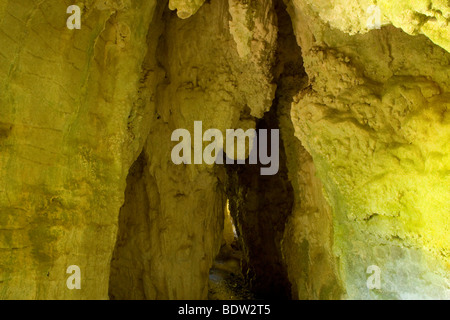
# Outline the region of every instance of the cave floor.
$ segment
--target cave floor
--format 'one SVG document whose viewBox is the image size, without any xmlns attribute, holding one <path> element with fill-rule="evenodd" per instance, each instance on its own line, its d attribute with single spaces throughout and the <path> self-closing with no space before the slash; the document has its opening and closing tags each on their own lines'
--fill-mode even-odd
<svg viewBox="0 0 450 320">
<path fill-rule="evenodd" d="M 255 300 L 254 296 L 249 289 L 241 272 L 240 264 L 242 257 L 242 252 L 234 242 L 232 245 L 224 245 L 215 261 L 213 266 L 210 271 L 209 280 L 209 292 L 208 296 L 209 300 Z"/>
</svg>

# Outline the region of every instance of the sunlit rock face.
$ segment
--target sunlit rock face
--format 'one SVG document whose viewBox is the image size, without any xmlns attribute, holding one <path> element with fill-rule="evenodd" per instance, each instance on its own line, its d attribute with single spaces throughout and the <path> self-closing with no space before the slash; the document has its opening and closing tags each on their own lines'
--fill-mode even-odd
<svg viewBox="0 0 450 320">
<path fill-rule="evenodd" d="M 448 298 L 449 206 L 450 200 L 449 181 L 449 114 L 450 54 L 422 36 L 412 37 L 393 27 L 387 27 L 362 35 L 349 36 L 328 26 L 319 20 L 310 6 L 300 1 L 292 1 L 290 8 L 295 32 L 303 53 L 304 65 L 310 81 L 310 87 L 300 92 L 293 105 L 291 113 L 296 135 L 312 156 L 319 176 L 324 184 L 325 195 L 333 211 L 334 239 L 334 253 L 339 259 L 339 272 L 348 298 Z M 365 270 L 372 265 L 378 266 L 382 273 L 382 289 L 367 291 Z"/>
<path fill-rule="evenodd" d="M 67 29 L 67 2 L 2 0 L 0 6 L 0 236 L 0 299 L 206 299 L 208 295 L 208 274 L 221 245 L 227 198 L 243 252 L 242 269 L 255 296 L 300 299 L 371 299 L 450 298 L 449 228 L 450 187 L 450 66 L 449 1 L 377 0 L 380 26 L 368 26 L 375 2 L 370 0 L 209 0 L 80 0 L 81 30 Z M 194 121 L 201 121 L 206 129 L 268 128 L 280 130 L 280 170 L 276 176 L 261 177 L 258 165 L 175 165 L 171 158 L 173 130 L 184 128 L 194 133 Z M 81 290 L 68 290 L 66 269 L 73 264 L 81 267 Z M 380 288 L 370 288 L 370 269 L 380 271 Z"/>
<path fill-rule="evenodd" d="M 113 2 L 95 1 L 84 1 L 82 33 L 66 29 L 66 3 L 61 1 L 1 1 L 0 8 L 0 60 L 0 177 L 0 299 L 60 299 L 87 298 L 104 299 L 108 297 L 109 263 L 116 240 L 118 211 L 124 200 L 125 182 L 129 168 L 140 152 L 149 131 L 148 112 L 151 101 L 149 92 L 139 90 L 144 80 L 152 77 L 152 71 L 145 75 L 142 65 L 148 49 L 146 37 L 157 1 L 129 1 L 118 7 Z M 84 275 L 82 290 L 68 290 L 66 268 L 71 265 L 79 265 Z"/>
</svg>

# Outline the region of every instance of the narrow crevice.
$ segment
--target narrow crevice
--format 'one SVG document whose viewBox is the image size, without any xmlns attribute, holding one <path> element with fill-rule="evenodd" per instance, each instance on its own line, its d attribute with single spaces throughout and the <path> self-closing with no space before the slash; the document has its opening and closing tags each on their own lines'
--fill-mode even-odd
<svg viewBox="0 0 450 320">
<path fill-rule="evenodd" d="M 108 293 L 111 300 L 144 300 L 154 297 L 149 292 L 153 289 L 150 277 L 151 264 L 150 259 L 150 249 L 149 244 L 151 240 L 151 231 L 150 213 L 159 205 L 158 196 L 152 185 L 157 185 L 155 180 L 148 172 L 149 161 L 146 155 L 145 146 L 141 146 L 139 155 L 128 171 L 123 204 L 119 212 L 117 237 L 110 265 L 110 272 Z M 161 119 L 155 109 L 153 93 L 157 84 L 164 81 L 165 71 L 157 59 L 158 53 L 164 44 L 163 36 L 165 27 L 164 15 L 169 10 L 167 6 L 168 0 L 159 1 L 148 29 L 147 40 L 148 50 L 142 66 L 139 91 L 140 98 L 133 107 L 128 120 L 128 130 L 134 140 L 139 132 L 135 132 L 135 128 L 139 126 L 138 121 L 147 122 L 146 127 Z M 144 145 L 147 131 L 146 135 L 142 135 L 140 143 Z M 151 112 L 146 113 L 147 107 Z"/>
<path fill-rule="evenodd" d="M 230 212 L 236 222 L 240 245 L 243 250 L 242 270 L 251 289 L 257 298 L 292 299 L 291 286 L 282 254 L 281 246 L 286 222 L 292 212 L 294 201 L 293 187 L 288 177 L 287 158 L 282 134 L 293 134 L 292 128 L 281 128 L 280 117 L 289 114 L 293 97 L 304 87 L 307 79 L 303 66 L 300 49 L 296 41 L 293 31 L 291 21 L 283 1 L 277 1 L 275 8 L 278 18 L 279 35 L 278 40 L 277 59 L 273 69 L 274 79 L 277 85 L 276 97 L 270 111 L 261 119 L 257 120 L 256 129 L 280 129 L 281 134 L 280 145 L 279 172 L 274 176 L 261 176 L 260 171 L 261 165 L 227 165 L 228 181 L 228 186 L 227 190 L 230 201 Z"/>
<path fill-rule="evenodd" d="M 150 208 L 146 185 L 148 178 L 145 172 L 147 165 L 147 160 L 143 151 L 130 169 L 127 179 L 127 185 L 125 193 L 125 201 L 119 213 L 119 229 L 115 247 L 111 263 L 111 268 L 109 284 L 109 296 L 111 300 L 141 300 L 146 299 L 144 278 L 149 269 L 149 261 L 145 260 L 148 257 L 147 246 L 143 245 L 150 240 L 150 223 L 148 215 Z"/>
</svg>

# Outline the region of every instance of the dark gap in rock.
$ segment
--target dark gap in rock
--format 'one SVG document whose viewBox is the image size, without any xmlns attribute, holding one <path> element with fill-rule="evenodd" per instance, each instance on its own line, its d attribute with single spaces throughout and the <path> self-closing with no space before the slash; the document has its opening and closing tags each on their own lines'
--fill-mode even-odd
<svg viewBox="0 0 450 320">
<path fill-rule="evenodd" d="M 283 139 L 280 139 L 280 164 L 278 174 L 271 176 L 262 176 L 260 172 L 261 166 L 248 164 L 242 165 L 227 165 L 228 182 L 227 191 L 230 203 L 230 212 L 236 224 L 239 242 L 244 254 L 241 266 L 249 286 L 257 298 L 291 299 L 291 286 L 283 259 L 281 246 L 286 222 L 292 211 L 294 201 L 293 188 L 289 180 L 287 166 L 287 159 Z M 280 117 L 286 115 L 290 110 L 293 97 L 303 89 L 307 80 L 301 56 L 301 50 L 297 44 L 290 19 L 282 0 L 276 2 L 275 9 L 277 13 L 279 30 L 278 47 L 276 56 L 277 60 L 273 69 L 274 79 L 277 84 L 277 92 L 271 109 L 262 119 L 258 120 L 256 129 L 280 129 Z M 281 129 L 281 134 L 295 134 L 291 123 L 288 128 Z"/>
<path fill-rule="evenodd" d="M 251 289 L 255 294 L 257 298 L 267 298 L 290 299 L 290 287 L 281 252 L 281 241 L 283 236 L 285 223 L 292 209 L 293 199 L 292 187 L 288 179 L 283 143 L 280 140 L 280 165 L 278 174 L 271 176 L 264 176 L 260 174 L 261 165 L 246 164 L 242 165 L 227 165 L 228 181 L 227 193 L 230 200 L 230 211 L 233 218 L 236 222 L 240 245 L 243 249 L 242 270 L 245 275 Z M 276 107 L 257 123 L 257 129 L 277 129 Z"/>
<path fill-rule="evenodd" d="M 215 260 L 209 274 L 209 289 L 208 300 L 254 300 L 255 298 L 248 286 L 242 273 L 240 265 L 243 258 L 243 254 L 239 239 L 233 219 L 230 214 L 227 200 L 227 205 L 224 214 L 225 218 L 224 225 L 222 245 L 220 251 Z"/>
</svg>

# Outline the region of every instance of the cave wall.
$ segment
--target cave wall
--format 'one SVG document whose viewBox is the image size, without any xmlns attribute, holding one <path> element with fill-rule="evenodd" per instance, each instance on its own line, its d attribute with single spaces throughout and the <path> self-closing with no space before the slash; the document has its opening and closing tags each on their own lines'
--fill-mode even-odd
<svg viewBox="0 0 450 320">
<path fill-rule="evenodd" d="M 192 129 L 194 120 L 204 121 L 204 129 L 250 128 L 255 126 L 253 116 L 261 116 L 270 108 L 275 89 L 270 71 L 276 40 L 276 28 L 270 1 L 255 2 L 250 9 L 236 1 L 205 3 L 200 13 L 189 20 L 182 20 L 167 9 L 167 1 L 84 1 L 78 3 L 82 10 L 82 32 L 66 29 L 68 1 L 55 4 L 51 1 L 16 3 L 12 1 L 1 2 L 0 30 L 3 43 L 2 51 L 1 140 L 1 255 L 0 298 L 53 299 L 93 298 L 106 299 L 110 295 L 119 298 L 206 298 L 208 272 L 220 244 L 225 202 L 220 187 L 220 169 L 205 165 L 185 169 L 171 164 L 171 132 L 178 128 Z M 143 191 L 148 194 L 148 204 L 144 202 L 138 208 L 146 211 L 152 224 L 133 240 L 145 246 L 136 248 L 132 258 L 122 257 L 121 245 L 128 246 L 130 230 L 125 229 L 146 216 L 126 218 L 135 210 L 127 206 L 138 195 L 143 202 Z M 150 255 L 152 261 L 146 289 L 129 297 L 127 290 L 140 271 L 131 266 L 138 260 L 145 264 Z M 72 264 L 81 268 L 82 290 L 67 290 L 66 270 Z M 146 160 L 141 172 L 149 172 L 145 191 L 141 179 L 132 180 L 128 170 L 140 154 Z M 130 188 L 141 192 L 124 199 Z M 119 268 L 131 268 L 127 275 L 120 275 Z M 229 15 L 235 16 L 235 26 L 229 26 Z M 149 250 L 145 242 L 151 234 L 152 238 Z M 120 221 L 125 224 L 117 235 Z M 241 118 L 241 113 L 254 115 Z"/>
<path fill-rule="evenodd" d="M 337 268 L 337 262 L 333 250 L 333 220 L 331 208 L 323 194 L 323 184 L 316 174 L 316 169 L 312 158 L 299 139 L 295 135 L 295 129 L 291 114 L 297 94 L 305 89 L 310 85 L 308 75 L 305 71 L 301 48 L 298 46 L 292 23 L 285 5 L 280 1 L 278 11 L 279 35 L 278 58 L 276 72 L 278 89 L 275 104 L 277 117 L 285 152 L 286 165 L 289 181 L 293 190 L 293 207 L 285 225 L 284 233 L 281 244 L 282 256 L 288 272 L 288 276 L 291 284 L 291 294 L 293 299 L 339 299 L 343 293 L 343 289 Z"/>
<path fill-rule="evenodd" d="M 71 1 L 0 1 L 0 264 L 0 299 L 206 299 L 209 270 L 222 242 L 223 216 L 227 196 L 245 252 L 244 270 L 251 270 L 247 279 L 267 279 L 266 283 L 255 283 L 256 291 L 278 290 L 295 299 L 384 298 L 449 298 L 449 156 L 450 46 L 448 2 L 440 0 L 378 0 L 383 28 L 376 30 L 367 29 L 367 8 L 376 2 L 369 0 L 257 0 L 143 0 L 86 0 L 76 2 L 82 9 L 82 30 L 67 30 L 65 12 Z M 171 133 L 180 127 L 193 131 L 194 121 L 203 121 L 203 129 L 255 128 L 265 125 L 280 129 L 282 146 L 280 175 L 271 180 L 259 177 L 256 168 L 239 167 L 237 172 L 218 165 L 174 165 L 171 160 Z M 66 268 L 71 265 L 81 266 L 82 290 L 68 290 Z M 368 290 L 366 269 L 373 264 L 382 270 L 382 289 Z"/>
<path fill-rule="evenodd" d="M 145 178 L 129 176 L 129 192 L 120 214 L 121 219 L 118 242 L 113 259 L 110 292 L 111 297 L 118 299 L 136 298 L 157 299 L 207 299 L 209 271 L 222 243 L 222 236 L 226 199 L 224 166 L 196 165 L 176 165 L 172 163 L 171 152 L 174 144 L 171 140 L 171 134 L 175 129 L 184 128 L 193 133 L 194 121 L 203 121 L 203 131 L 214 127 L 224 132 L 230 128 L 255 128 L 255 119 L 249 114 L 261 115 L 270 108 L 274 93 L 270 69 L 274 54 L 276 29 L 270 1 L 254 2 L 254 11 L 248 12 L 235 1 L 213 1 L 202 6 L 195 15 L 183 21 L 173 12 L 166 10 L 163 17 L 165 26 L 157 47 L 157 60 L 160 67 L 164 69 L 164 77 L 158 84 L 155 101 L 156 107 L 147 141 L 143 150 L 143 169 Z M 250 43 L 241 39 L 240 35 L 233 36 L 229 26 L 229 17 L 232 13 L 240 21 L 253 24 L 252 30 L 247 31 L 246 37 L 253 35 L 261 40 Z M 146 201 L 140 201 L 147 194 Z"/>
<path fill-rule="evenodd" d="M 411 36 L 399 29 L 389 26 L 363 34 L 350 36 L 334 28 L 318 17 L 313 7 L 303 1 L 290 1 L 289 8 L 298 42 L 302 49 L 305 69 L 311 85 L 296 97 L 291 113 L 296 135 L 311 155 L 319 177 L 324 185 L 325 196 L 333 211 L 334 239 L 334 253 L 339 260 L 339 272 L 348 298 L 448 298 L 449 205 L 449 122 L 448 118 L 449 90 L 449 53 L 435 45 L 423 35 Z M 373 264 L 382 270 L 382 290 L 368 290 L 366 286 L 366 269 Z"/>
<path fill-rule="evenodd" d="M 139 154 L 149 129 L 144 109 L 149 109 L 150 103 L 146 92 L 138 90 L 145 76 L 141 67 L 148 49 L 146 39 L 147 32 L 157 1 L 79 1 L 83 11 L 83 32 L 74 32 L 66 28 L 68 1 L 1 1 L 0 10 L 0 87 L 0 177 L 0 299 L 106 299 L 108 295 L 109 264 L 116 239 L 118 211 L 124 200 L 125 180 L 129 168 Z M 82 273 L 82 290 L 68 290 L 66 286 L 66 268 L 71 265 L 79 265 Z"/>
<path fill-rule="evenodd" d="M 231 211 L 236 222 L 244 254 L 243 269 L 251 288 L 257 296 L 264 298 L 287 299 L 338 299 L 342 292 L 336 267 L 335 257 L 332 252 L 333 230 L 331 210 L 323 195 L 321 182 L 315 175 L 315 167 L 311 157 L 295 134 L 291 116 L 293 97 L 308 86 L 308 76 L 304 70 L 301 50 L 296 41 L 291 20 L 282 1 L 277 1 L 274 8 L 277 15 L 278 35 L 276 58 L 273 68 L 274 80 L 277 85 L 277 89 L 271 110 L 262 119 L 257 121 L 257 128 L 280 129 L 281 136 L 279 172 L 274 176 L 260 176 L 259 166 L 250 165 L 240 166 L 228 166 L 229 184 L 228 194 Z"/>
<path fill-rule="evenodd" d="M 294 0 L 290 2 L 307 9 L 309 13 L 314 14 L 316 21 L 321 21 L 327 23 L 332 28 L 337 29 L 351 35 L 362 34 L 370 32 L 373 28 L 373 19 L 368 25 L 368 21 L 375 11 L 369 7 L 376 5 L 380 13 L 380 25 L 392 25 L 402 30 L 410 35 L 417 35 L 422 34 L 426 36 L 436 44 L 449 51 L 450 49 L 450 27 L 448 23 L 450 19 L 450 6 L 448 1 L 442 0 L 372 0 Z M 320 23 L 316 24 L 317 27 Z"/>
</svg>

